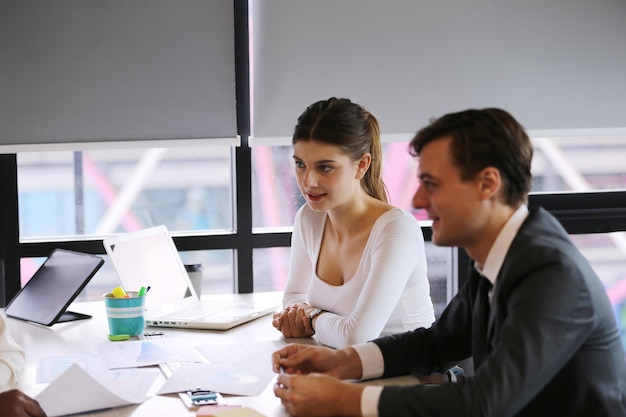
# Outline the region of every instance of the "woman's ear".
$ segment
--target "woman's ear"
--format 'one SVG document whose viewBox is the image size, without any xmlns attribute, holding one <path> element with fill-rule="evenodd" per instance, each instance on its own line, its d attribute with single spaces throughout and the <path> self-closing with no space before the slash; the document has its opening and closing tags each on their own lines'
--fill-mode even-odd
<svg viewBox="0 0 626 417">
<path fill-rule="evenodd" d="M 358 160 L 357 165 L 357 170 L 355 176 L 355 178 L 359 180 L 363 178 L 369 168 L 371 164 L 371 155 L 370 153 L 366 153 Z"/>
</svg>

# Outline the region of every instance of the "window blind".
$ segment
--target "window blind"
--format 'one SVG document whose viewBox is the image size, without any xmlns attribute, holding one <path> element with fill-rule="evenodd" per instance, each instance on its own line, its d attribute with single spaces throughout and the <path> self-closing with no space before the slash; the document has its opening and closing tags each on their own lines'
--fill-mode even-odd
<svg viewBox="0 0 626 417">
<path fill-rule="evenodd" d="M 626 131 L 626 9 L 626 2 L 618 0 L 574 1 L 569 0 L 487 1 L 446 0 L 434 1 L 390 0 L 295 1 L 289 0 L 256 0 L 251 3 L 253 54 L 253 100 L 252 143 L 274 143 L 290 137 L 298 115 L 312 102 L 332 96 L 347 97 L 364 105 L 378 117 L 383 134 L 409 138 L 432 117 L 469 108 L 500 107 L 510 111 L 528 130 L 577 130 Z"/>
<path fill-rule="evenodd" d="M 122 147 L 129 141 L 154 141 L 170 145 L 200 139 L 222 139 L 235 142 L 237 137 L 235 104 L 234 21 L 232 0 L 3 0 L 0 5 L 0 152 L 30 149 L 28 145 L 39 145 L 36 149 L 50 149 L 62 143 L 66 147 L 97 146 Z"/>
</svg>

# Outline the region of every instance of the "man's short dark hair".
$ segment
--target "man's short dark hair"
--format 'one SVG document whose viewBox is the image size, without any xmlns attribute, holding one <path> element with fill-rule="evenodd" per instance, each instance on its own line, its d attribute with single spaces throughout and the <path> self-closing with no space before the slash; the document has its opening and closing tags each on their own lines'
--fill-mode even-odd
<svg viewBox="0 0 626 417">
<path fill-rule="evenodd" d="M 527 203 L 527 197 L 532 185 L 531 162 L 533 154 L 532 144 L 522 125 L 507 112 L 497 108 L 487 108 L 485 109 L 471 109 L 455 113 L 450 113 L 431 121 L 429 125 L 419 130 L 410 143 L 411 154 L 418 156 L 423 148 L 432 141 L 446 137 L 452 138 L 451 149 L 453 163 L 460 169 L 462 180 L 471 180 L 484 168 L 490 166 L 497 168 L 503 181 L 502 199 L 505 204 L 514 207 Z"/>
</svg>

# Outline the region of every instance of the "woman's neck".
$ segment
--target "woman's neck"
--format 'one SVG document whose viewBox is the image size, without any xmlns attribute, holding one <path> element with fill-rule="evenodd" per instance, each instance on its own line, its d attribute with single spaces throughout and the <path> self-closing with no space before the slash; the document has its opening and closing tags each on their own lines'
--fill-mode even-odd
<svg viewBox="0 0 626 417">
<path fill-rule="evenodd" d="M 364 228 L 369 228 L 381 214 L 390 208 L 388 204 L 364 194 L 364 198 L 356 199 L 348 204 L 332 209 L 328 211 L 328 221 L 331 232 L 335 234 L 338 238 L 349 237 L 362 232 Z"/>
</svg>

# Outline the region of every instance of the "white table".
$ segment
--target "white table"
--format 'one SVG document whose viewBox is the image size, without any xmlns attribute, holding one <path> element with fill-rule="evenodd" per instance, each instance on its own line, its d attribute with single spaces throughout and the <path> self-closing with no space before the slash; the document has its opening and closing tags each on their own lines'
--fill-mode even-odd
<svg viewBox="0 0 626 417">
<path fill-rule="evenodd" d="M 82 355 L 96 355 L 96 344 L 108 341 L 108 330 L 104 302 L 74 303 L 69 310 L 93 315 L 92 319 L 56 324 L 51 327 L 42 326 L 11 318 L 7 320 L 13 337 L 26 351 L 27 368 L 20 389 L 34 397 L 45 388 L 46 384 L 36 384 L 37 362 L 43 357 Z M 219 343 L 250 343 L 271 340 L 282 340 L 282 335 L 271 326 L 271 314 L 226 331 L 191 330 L 147 327 L 146 330 L 161 330 L 169 337 L 184 338 L 192 340 L 194 344 Z M 115 417 L 179 417 L 195 416 L 195 411 L 187 409 L 177 395 L 154 396 L 143 404 L 115 408 L 81 415 L 82 416 Z M 269 417 L 288 417 L 279 400 L 272 392 L 274 383 L 273 379 L 260 396 L 251 397 L 225 395 L 225 402 L 248 406 Z M 283 293 L 268 293 L 240 294 L 224 295 L 202 298 L 224 300 L 240 300 L 248 298 L 270 297 L 280 302 Z"/>
<path fill-rule="evenodd" d="M 37 325 L 8 317 L 7 321 L 13 337 L 26 351 L 27 368 L 20 388 L 29 395 L 34 397 L 44 389 L 46 384 L 36 384 L 37 365 L 40 358 L 47 357 L 97 354 L 95 346 L 100 343 L 108 341 L 108 326 L 104 302 L 96 302 L 76 303 L 70 306 L 69 310 L 92 315 L 91 319 L 56 324 L 51 327 Z M 270 340 L 282 340 L 287 342 L 316 343 L 315 339 L 285 339 L 271 324 L 272 315 L 270 314 L 226 331 L 193 330 L 166 328 L 147 327 L 146 331 L 156 330 L 164 332 L 167 337 L 189 339 L 193 345 L 214 343 L 219 344 L 234 344 L 264 342 Z M 81 414 L 80 417 L 195 417 L 195 410 L 187 409 L 178 395 L 155 395 L 142 404 L 127 406 Z M 247 406 L 269 417 L 288 417 L 280 401 L 273 393 L 275 377 L 259 396 L 237 396 L 223 395 L 226 403 Z M 269 292 L 248 294 L 228 294 L 208 297 L 203 295 L 203 299 L 222 301 L 241 301 L 260 298 L 270 298 L 280 304 L 283 292 Z M 421 383 L 411 375 L 383 380 L 366 381 L 367 384 L 380 385 Z"/>
</svg>

